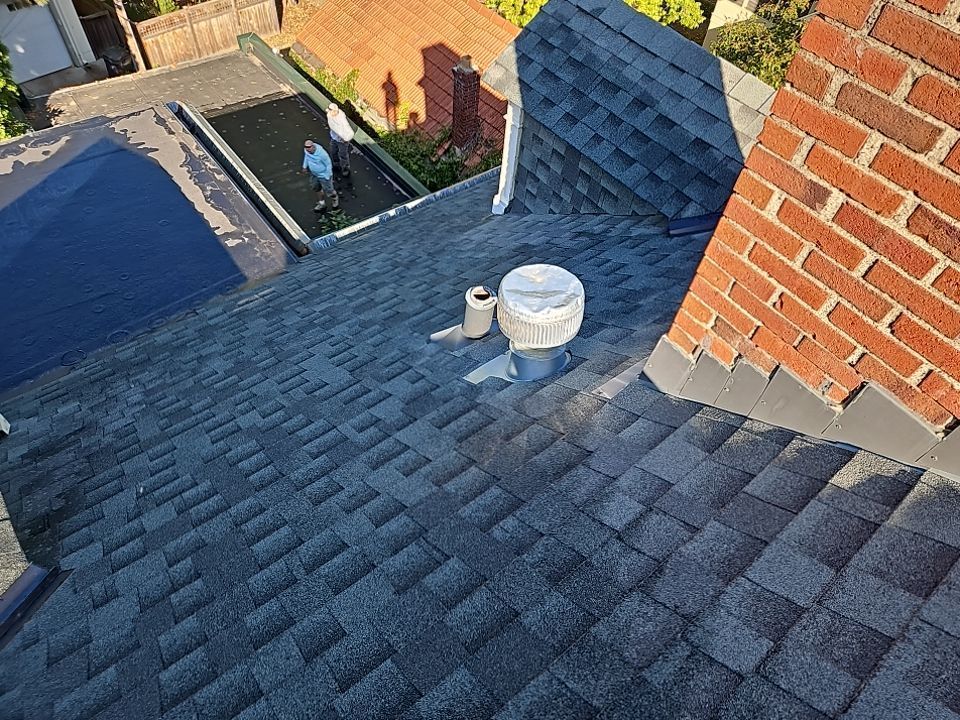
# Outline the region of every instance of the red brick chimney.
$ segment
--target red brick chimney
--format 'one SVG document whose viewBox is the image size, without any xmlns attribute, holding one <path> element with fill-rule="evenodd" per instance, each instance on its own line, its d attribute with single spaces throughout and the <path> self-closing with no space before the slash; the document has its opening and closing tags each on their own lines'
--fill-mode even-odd
<svg viewBox="0 0 960 720">
<path fill-rule="evenodd" d="M 463 56 L 457 65 L 452 68 L 453 80 L 453 111 L 451 144 L 461 152 L 467 152 L 472 149 L 477 140 L 480 129 L 479 106 L 480 76 L 473 64 L 470 56 Z"/>
<path fill-rule="evenodd" d="M 936 429 L 960 419 L 960 80 L 960 25 L 957 2 L 942 0 L 820 0 L 817 17 L 810 22 L 757 145 L 753 149 L 668 336 L 685 354 L 707 353 L 729 367 L 742 356 L 767 373 L 783 365 L 828 401 L 842 404 L 866 382 L 878 384 Z"/>
</svg>

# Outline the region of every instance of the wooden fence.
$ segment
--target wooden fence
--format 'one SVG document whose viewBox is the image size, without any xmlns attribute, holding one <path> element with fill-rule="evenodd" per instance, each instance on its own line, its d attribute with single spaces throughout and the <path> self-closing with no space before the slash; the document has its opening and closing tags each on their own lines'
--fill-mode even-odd
<svg viewBox="0 0 960 720">
<path fill-rule="evenodd" d="M 154 68 L 206 57 L 227 50 L 237 48 L 237 35 L 252 32 L 264 37 L 278 33 L 280 29 L 275 0 L 209 0 L 202 3 L 134 24 L 147 66 Z"/>
<path fill-rule="evenodd" d="M 125 43 L 123 33 L 117 20 L 113 13 L 107 9 L 79 17 L 84 32 L 96 57 L 99 58 L 103 56 L 103 51 L 111 47 L 123 47 Z"/>
</svg>

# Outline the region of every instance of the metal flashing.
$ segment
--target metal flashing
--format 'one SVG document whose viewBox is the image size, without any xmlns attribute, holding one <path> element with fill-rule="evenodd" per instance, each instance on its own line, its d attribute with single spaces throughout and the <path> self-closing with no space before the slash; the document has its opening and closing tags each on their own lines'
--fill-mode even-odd
<svg viewBox="0 0 960 720">
<path fill-rule="evenodd" d="M 430 335 L 430 341 L 439 345 L 446 350 L 453 352 L 460 350 L 475 342 L 488 338 L 492 335 L 499 334 L 499 329 L 496 320 L 494 320 L 489 331 L 481 337 L 477 338 L 469 337 L 463 333 L 462 324 L 457 325 L 435 333 Z"/>
<path fill-rule="evenodd" d="M 747 361 L 741 360 L 735 366 L 718 396 L 715 403 L 717 407 L 744 416 L 748 415 L 756 404 L 769 382 L 770 378 Z"/>
<path fill-rule="evenodd" d="M 677 237 L 708 232 L 712 233 L 719 221 L 722 213 L 711 213 L 694 217 L 681 218 L 670 220 L 667 227 L 668 233 L 671 236 Z"/>
<path fill-rule="evenodd" d="M 10 587 L 0 595 L 0 650 L 8 643 L 27 619 L 65 578 L 69 571 L 62 573 L 56 570 L 51 571 L 31 563 Z"/>
<path fill-rule="evenodd" d="M 693 362 L 675 345 L 666 336 L 662 336 L 644 367 L 643 372 L 660 392 L 678 396 L 694 367 Z"/>
<path fill-rule="evenodd" d="M 310 241 L 311 247 L 330 247 L 337 243 L 351 238 L 393 219 L 402 217 L 419 208 L 427 206 L 437 201 L 484 183 L 491 179 L 499 176 L 500 168 L 496 167 L 433 193 L 417 197 L 405 203 L 392 208 L 377 215 L 367 218 L 345 228 L 314 238 Z"/>
<path fill-rule="evenodd" d="M 604 399 L 611 399 L 633 382 L 641 379 L 646 361 L 641 361 L 633 364 L 612 378 L 608 380 L 593 390 L 591 394 Z"/>
<path fill-rule="evenodd" d="M 816 437 L 821 436 L 825 428 L 835 420 L 837 414 L 821 397 L 812 391 L 790 372 L 781 366 L 776 371 L 749 415 L 753 418 L 773 425 L 787 428 L 808 435 Z"/>
<path fill-rule="evenodd" d="M 919 459 L 920 464 L 933 470 L 945 473 L 952 476 L 960 477 L 960 427 L 957 427 Z"/>
<path fill-rule="evenodd" d="M 182 101 L 171 101 L 166 104 L 167 108 L 217 161 L 222 168 L 245 194 L 250 201 L 259 211 L 273 229 L 283 240 L 285 245 L 298 257 L 303 257 L 309 253 L 310 238 L 251 171 L 236 153 L 205 118 Z"/>
<path fill-rule="evenodd" d="M 867 384 L 822 433 L 824 438 L 853 445 L 893 459 L 914 463 L 938 443 L 939 437 L 914 415 L 906 410 L 898 401 L 873 384 Z"/>
<path fill-rule="evenodd" d="M 488 361 L 465 376 L 464 379 L 472 384 L 477 384 L 489 378 L 498 378 L 512 382 L 529 382 L 541 380 L 558 374 L 568 365 L 572 358 L 571 353 L 560 346 L 555 353 L 539 358 L 530 357 L 522 353 L 511 350 Z"/>
<path fill-rule="evenodd" d="M 705 404 L 712 405 L 716 403 L 718 397 L 731 375 L 730 369 L 708 354 L 702 353 L 695 364 L 692 371 L 680 392 L 680 397 Z"/>
</svg>

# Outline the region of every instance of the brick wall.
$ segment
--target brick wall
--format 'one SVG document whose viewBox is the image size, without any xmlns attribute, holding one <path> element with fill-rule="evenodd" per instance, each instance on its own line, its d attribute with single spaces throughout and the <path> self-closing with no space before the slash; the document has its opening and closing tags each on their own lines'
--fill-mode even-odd
<svg viewBox="0 0 960 720">
<path fill-rule="evenodd" d="M 842 403 L 866 381 L 880 384 L 931 425 L 941 428 L 960 418 L 960 23 L 960 0 L 820 0 L 818 16 L 811 21 L 756 147 L 752 151 L 668 336 L 690 355 L 702 349 L 729 366 L 741 356 L 767 372 L 784 365 L 831 402 Z"/>
<path fill-rule="evenodd" d="M 564 213 L 631 215 L 659 215 L 658 209 L 641 199 L 631 190 L 605 170 L 529 115 L 525 115 L 521 132 L 520 147 L 514 197 L 510 206 L 511 212 L 534 213 Z M 668 207 L 676 212 L 683 206 L 679 201 Z"/>
</svg>

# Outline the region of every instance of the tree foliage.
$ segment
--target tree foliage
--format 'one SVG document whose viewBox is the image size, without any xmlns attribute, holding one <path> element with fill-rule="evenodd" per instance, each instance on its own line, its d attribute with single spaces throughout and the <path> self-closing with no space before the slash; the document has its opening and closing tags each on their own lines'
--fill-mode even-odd
<svg viewBox="0 0 960 720">
<path fill-rule="evenodd" d="M 30 129 L 14 112 L 18 98 L 18 89 L 12 78 L 12 68 L 7 48 L 0 42 L 0 140 L 21 135 Z"/>
<path fill-rule="evenodd" d="M 493 10 L 513 24 L 521 28 L 530 22 L 547 0 L 485 0 L 486 6 Z"/>
<path fill-rule="evenodd" d="M 705 20 L 701 6 L 697 0 L 626 0 L 627 4 L 660 23 L 666 25 L 676 23 L 687 28 L 696 28 Z"/>
<path fill-rule="evenodd" d="M 325 68 L 313 68 L 303 57 L 291 50 L 288 57 L 301 71 L 305 73 L 318 83 L 321 87 L 341 105 L 351 104 L 357 106 L 360 100 L 357 84 L 359 77 L 359 69 L 355 68 L 350 70 L 346 75 L 341 78 Z"/>
<path fill-rule="evenodd" d="M 178 0 L 123 0 L 129 19 L 134 22 L 140 22 L 176 11 L 187 5 L 194 4 L 192 0 L 183 0 L 178 2 Z"/>
<path fill-rule="evenodd" d="M 782 86 L 789 64 L 799 49 L 799 39 L 805 24 L 800 18 L 808 9 L 811 0 L 774 0 L 761 4 L 757 9 L 755 17 L 745 21 L 730 24 L 721 28 L 711 49 L 714 54 L 725 59 L 776 88 Z"/>
<path fill-rule="evenodd" d="M 686 28 L 695 28 L 703 22 L 704 16 L 701 8 L 697 0 L 625 0 L 627 4 L 655 20 L 666 25 L 677 22 Z M 547 0 L 485 0 L 485 4 L 506 19 L 521 28 L 530 22 Z"/>
</svg>

